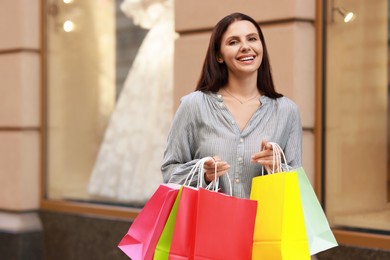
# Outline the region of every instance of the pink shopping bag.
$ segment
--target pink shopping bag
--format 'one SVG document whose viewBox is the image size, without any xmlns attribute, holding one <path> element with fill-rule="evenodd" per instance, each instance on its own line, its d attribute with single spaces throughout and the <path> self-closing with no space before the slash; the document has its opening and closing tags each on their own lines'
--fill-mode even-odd
<svg viewBox="0 0 390 260">
<path fill-rule="evenodd" d="M 152 259 L 157 244 L 170 212 L 179 190 L 181 186 L 176 184 L 161 184 L 132 223 L 128 231 L 120 242 L 118 246 L 123 252 L 133 260 L 147 260 Z"/>
</svg>

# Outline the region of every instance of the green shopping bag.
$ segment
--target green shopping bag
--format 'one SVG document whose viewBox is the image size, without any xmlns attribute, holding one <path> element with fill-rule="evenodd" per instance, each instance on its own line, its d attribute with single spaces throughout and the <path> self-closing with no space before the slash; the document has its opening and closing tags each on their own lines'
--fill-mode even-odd
<svg viewBox="0 0 390 260">
<path fill-rule="evenodd" d="M 169 216 L 162 232 L 156 247 L 154 254 L 153 260 L 166 260 L 168 259 L 171 243 L 176 219 L 178 207 L 181 196 L 182 190 L 182 186 L 179 191 L 175 201 L 173 205 Z"/>
<path fill-rule="evenodd" d="M 301 167 L 296 169 L 298 176 L 298 181 L 299 185 L 305 224 L 307 237 L 309 244 L 310 255 L 313 255 L 331 248 L 338 246 L 338 244 L 329 226 L 327 219 L 309 180 L 306 175 L 305 170 Z"/>
</svg>

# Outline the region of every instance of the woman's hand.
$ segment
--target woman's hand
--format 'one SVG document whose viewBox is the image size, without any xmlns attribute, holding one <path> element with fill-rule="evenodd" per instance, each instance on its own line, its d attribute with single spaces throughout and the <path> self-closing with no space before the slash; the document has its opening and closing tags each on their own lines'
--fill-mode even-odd
<svg viewBox="0 0 390 260">
<path fill-rule="evenodd" d="M 274 163 L 273 153 L 273 149 L 272 145 L 268 143 L 265 139 L 263 139 L 261 145 L 261 151 L 252 155 L 251 160 L 252 162 L 257 163 L 263 165 L 268 173 L 272 173 L 274 169 L 275 172 L 280 172 L 281 170 L 279 167 L 280 162 L 280 158 L 275 158 L 275 162 Z"/>
<path fill-rule="evenodd" d="M 217 177 L 221 176 L 225 174 L 226 174 L 230 167 L 230 166 L 226 161 L 222 161 L 218 156 L 213 156 L 212 159 L 207 160 L 204 164 L 204 178 L 207 184 L 208 183 L 209 183 L 215 179 L 215 167 L 217 167 Z"/>
</svg>

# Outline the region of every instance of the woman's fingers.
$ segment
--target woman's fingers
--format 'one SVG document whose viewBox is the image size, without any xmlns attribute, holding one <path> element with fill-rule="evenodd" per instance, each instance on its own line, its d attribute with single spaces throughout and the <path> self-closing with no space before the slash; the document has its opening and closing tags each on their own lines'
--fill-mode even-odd
<svg viewBox="0 0 390 260">
<path fill-rule="evenodd" d="M 217 173 L 223 173 L 230 169 L 230 165 L 226 162 L 222 161 L 217 163 L 207 164 L 205 162 L 204 167 L 205 171 L 214 173 L 215 171 L 215 164 L 217 167 Z"/>
<path fill-rule="evenodd" d="M 261 148 L 262 152 L 264 150 L 271 150 L 272 152 L 273 148 L 272 145 L 268 143 L 265 139 L 263 139 L 261 144 Z"/>
<path fill-rule="evenodd" d="M 205 162 L 204 167 L 205 173 L 205 177 L 206 181 L 212 181 L 215 179 L 215 175 L 217 176 L 218 177 L 223 175 L 229 170 L 230 166 L 226 161 L 221 161 L 221 159 L 217 156 L 213 156 L 213 157 L 212 161 L 211 159 Z M 218 172 L 215 174 L 215 169 Z"/>
<path fill-rule="evenodd" d="M 272 150 L 264 150 L 262 151 L 261 151 L 257 153 L 253 154 L 251 158 L 252 162 L 255 162 L 264 158 L 273 157 L 273 153 Z"/>
<path fill-rule="evenodd" d="M 266 169 L 268 172 L 273 171 L 279 171 L 278 167 L 279 167 L 280 162 L 278 157 L 277 155 L 274 159 L 273 149 L 272 145 L 268 143 L 264 138 L 261 143 L 261 151 L 258 152 L 252 155 L 251 160 L 253 163 L 257 163 L 263 165 Z"/>
</svg>

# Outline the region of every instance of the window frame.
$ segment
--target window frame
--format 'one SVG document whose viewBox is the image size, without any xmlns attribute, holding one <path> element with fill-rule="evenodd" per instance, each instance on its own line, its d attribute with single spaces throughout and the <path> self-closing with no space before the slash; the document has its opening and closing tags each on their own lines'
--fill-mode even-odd
<svg viewBox="0 0 390 260">
<path fill-rule="evenodd" d="M 46 26 L 47 0 L 39 0 L 41 14 L 40 27 L 40 65 L 41 69 L 40 80 L 40 96 L 41 100 L 40 115 L 41 120 L 40 123 L 40 171 L 40 210 L 44 210 L 58 212 L 92 215 L 103 217 L 112 217 L 127 220 L 135 218 L 141 210 L 140 208 L 127 207 L 123 206 L 114 206 L 85 202 L 71 202 L 55 199 L 50 199 L 46 197 L 46 164 L 45 166 L 47 150 L 46 152 L 47 139 L 46 130 L 47 132 L 46 123 L 47 118 L 46 109 L 46 98 L 47 100 L 46 91 L 46 66 L 47 68 L 46 59 L 47 55 L 46 50 Z"/>
<path fill-rule="evenodd" d="M 324 78 L 325 72 L 326 52 L 325 54 L 326 38 L 326 20 L 327 0 L 316 0 L 315 39 L 316 44 L 315 49 L 315 90 L 315 103 L 315 157 L 315 191 L 326 213 L 326 203 L 324 194 L 326 189 L 325 183 L 324 160 L 325 143 L 324 140 L 324 128 L 325 110 L 324 103 L 326 83 Z M 339 228 L 331 228 L 334 234 L 338 243 L 341 245 L 357 246 L 375 249 L 379 249 L 390 250 L 390 235 L 385 235 L 377 234 L 361 231 L 351 231 Z"/>
</svg>

